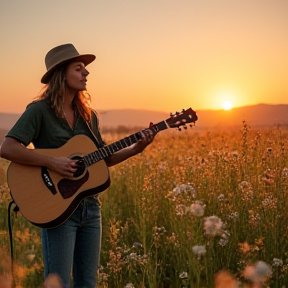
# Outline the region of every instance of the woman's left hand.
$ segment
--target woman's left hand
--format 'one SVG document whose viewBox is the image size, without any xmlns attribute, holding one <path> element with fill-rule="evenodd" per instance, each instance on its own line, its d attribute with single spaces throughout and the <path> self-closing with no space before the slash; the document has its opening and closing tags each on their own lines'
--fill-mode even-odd
<svg viewBox="0 0 288 288">
<path fill-rule="evenodd" d="M 105 159 L 105 161 L 108 167 L 111 167 L 122 162 L 131 157 L 136 155 L 136 154 L 140 153 L 150 144 L 151 144 L 154 139 L 155 133 L 154 133 L 148 128 L 139 132 L 143 135 L 142 139 L 138 141 L 134 144 L 125 149 L 120 150 L 112 155 L 112 156 Z"/>
<path fill-rule="evenodd" d="M 155 134 L 148 128 L 139 132 L 142 134 L 143 138 L 134 144 L 133 149 L 135 152 L 135 154 L 141 153 L 147 146 L 153 142 Z"/>
</svg>

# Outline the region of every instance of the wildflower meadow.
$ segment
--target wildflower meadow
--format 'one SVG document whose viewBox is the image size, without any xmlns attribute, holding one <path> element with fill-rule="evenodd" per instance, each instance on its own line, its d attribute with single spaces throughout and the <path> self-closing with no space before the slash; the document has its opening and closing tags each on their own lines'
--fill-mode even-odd
<svg viewBox="0 0 288 288">
<path fill-rule="evenodd" d="M 128 288 L 169 288 L 188 287 L 192 288 L 235 287 L 288 287 L 288 200 L 288 131 L 283 127 L 251 128 L 244 121 L 241 127 L 205 130 L 194 128 L 182 131 L 168 130 L 159 133 L 152 144 L 142 153 L 110 169 L 112 182 L 110 188 L 101 194 L 103 226 L 101 261 L 97 287 Z M 43 267 L 39 232 L 39 228 L 32 225 L 18 213 L 11 211 L 12 237 L 14 257 L 13 276 L 17 288 L 35 288 L 43 285 Z M 0 239 L 0 273 L 9 278 L 11 274 L 10 255 L 10 243 L 8 229 L 8 205 L 10 198 L 5 176 L 8 162 L 1 158 L 0 175 L 0 212 L 1 216 Z M 107 143 L 120 139 L 126 135 L 106 132 L 103 136 Z M 231 286 L 220 285 L 221 279 L 229 279 Z"/>
</svg>

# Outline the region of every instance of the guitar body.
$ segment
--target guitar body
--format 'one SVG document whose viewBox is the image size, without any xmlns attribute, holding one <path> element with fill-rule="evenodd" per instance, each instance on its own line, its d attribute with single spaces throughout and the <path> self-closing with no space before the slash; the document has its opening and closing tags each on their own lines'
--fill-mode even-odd
<svg viewBox="0 0 288 288">
<path fill-rule="evenodd" d="M 50 228 L 55 227 L 65 222 L 74 211 L 83 199 L 101 192 L 108 188 L 110 184 L 109 170 L 104 160 L 100 160 L 92 165 L 84 168 L 81 175 L 67 179 L 59 174 L 44 167 L 24 165 L 12 162 L 8 168 L 7 175 L 7 180 L 11 193 L 13 199 L 18 207 L 21 214 L 34 225 L 44 228 Z M 78 159 L 89 153 L 94 152 L 97 148 L 91 139 L 84 135 L 76 135 L 60 148 L 54 149 L 34 149 L 35 153 L 39 153 L 51 156 L 62 157 L 67 157 L 73 159 Z"/>
</svg>

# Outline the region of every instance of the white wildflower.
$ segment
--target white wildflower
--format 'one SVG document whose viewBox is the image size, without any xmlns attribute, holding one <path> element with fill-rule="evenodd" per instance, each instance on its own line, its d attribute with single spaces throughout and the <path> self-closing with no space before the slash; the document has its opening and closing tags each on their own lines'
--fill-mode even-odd
<svg viewBox="0 0 288 288">
<path fill-rule="evenodd" d="M 135 286 L 131 283 L 129 283 L 125 285 L 125 288 L 134 288 Z"/>
<path fill-rule="evenodd" d="M 238 212 L 231 212 L 228 216 L 228 217 L 233 219 L 237 219 L 239 216 Z"/>
<path fill-rule="evenodd" d="M 221 238 L 219 241 L 219 245 L 223 247 L 227 245 L 228 241 L 228 239 Z"/>
<path fill-rule="evenodd" d="M 217 198 L 218 198 L 218 201 L 220 201 L 224 200 L 225 197 L 224 194 L 220 194 Z"/>
<path fill-rule="evenodd" d="M 177 195 L 181 194 L 182 190 L 181 191 L 181 187 L 177 186 L 179 187 L 175 187 L 173 190 L 174 196 L 179 196 Z"/>
<path fill-rule="evenodd" d="M 276 266 L 283 266 L 283 260 L 282 259 L 274 258 L 273 259 L 273 264 L 271 265 Z"/>
<path fill-rule="evenodd" d="M 195 199 L 196 195 L 197 195 L 195 190 L 193 186 L 189 183 L 187 185 L 185 184 L 181 184 L 181 185 L 174 188 L 173 191 L 175 197 L 176 197 L 182 194 L 183 193 L 187 192 L 193 196 L 191 197 L 194 197 Z"/>
<path fill-rule="evenodd" d="M 255 266 L 255 273 L 260 282 L 264 282 L 268 280 L 271 277 L 272 273 L 271 267 L 263 261 L 258 261 Z"/>
<path fill-rule="evenodd" d="M 142 248 L 143 247 L 141 243 L 137 242 L 134 242 L 132 248 L 137 247 L 138 247 Z"/>
<path fill-rule="evenodd" d="M 263 207 L 266 208 L 277 208 L 277 198 L 273 198 L 273 196 L 269 196 L 263 200 L 262 203 Z"/>
<path fill-rule="evenodd" d="M 213 236 L 217 235 L 221 235 L 223 228 L 223 223 L 221 219 L 219 217 L 215 216 L 208 216 L 210 217 L 205 217 L 204 228 L 206 234 L 209 235 Z"/>
<path fill-rule="evenodd" d="M 137 254 L 135 253 L 131 253 L 126 257 L 132 260 L 136 260 L 137 258 Z"/>
<path fill-rule="evenodd" d="M 190 212 L 195 216 L 200 217 L 204 215 L 204 210 L 203 206 L 198 203 L 193 203 L 189 208 L 189 212 Z"/>
<path fill-rule="evenodd" d="M 202 246 L 196 245 L 192 247 L 192 251 L 199 256 L 206 253 L 206 249 L 205 246 Z"/>
<path fill-rule="evenodd" d="M 179 276 L 180 279 L 188 279 L 188 273 L 184 271 L 180 273 Z"/>
<path fill-rule="evenodd" d="M 270 266 L 263 261 L 258 261 L 255 265 L 251 266 L 246 266 L 246 267 L 243 272 L 243 276 L 247 279 L 251 281 L 252 281 L 253 284 L 261 284 L 261 285 L 266 283 L 272 275 L 272 270 Z"/>
</svg>

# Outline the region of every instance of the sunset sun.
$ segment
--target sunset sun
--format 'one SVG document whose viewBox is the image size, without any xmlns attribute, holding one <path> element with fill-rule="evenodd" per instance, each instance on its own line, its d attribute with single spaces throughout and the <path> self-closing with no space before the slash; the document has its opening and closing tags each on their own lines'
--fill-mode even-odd
<svg viewBox="0 0 288 288">
<path fill-rule="evenodd" d="M 233 106 L 231 102 L 227 100 L 223 102 L 222 106 L 224 110 L 230 110 Z"/>
</svg>

